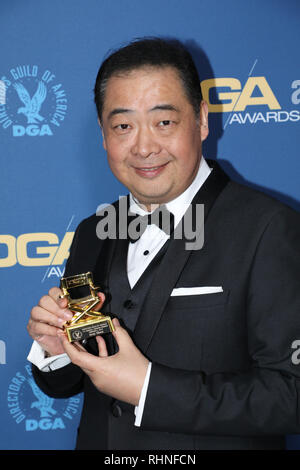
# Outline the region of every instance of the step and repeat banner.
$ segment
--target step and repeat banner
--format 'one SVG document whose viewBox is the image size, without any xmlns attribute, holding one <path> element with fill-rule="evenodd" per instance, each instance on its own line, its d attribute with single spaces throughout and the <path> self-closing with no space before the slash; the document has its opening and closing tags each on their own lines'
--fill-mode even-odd
<svg viewBox="0 0 300 470">
<path fill-rule="evenodd" d="M 31 308 L 62 277 L 75 228 L 82 219 L 95 212 L 98 205 L 112 202 L 128 192 L 112 175 L 106 161 L 93 98 L 93 88 L 99 66 L 107 53 L 133 39 L 145 36 L 157 36 L 181 39 L 194 57 L 201 79 L 203 94 L 209 105 L 210 117 L 210 135 L 204 146 L 204 156 L 218 159 L 221 165 L 233 179 L 261 190 L 300 211 L 300 157 L 299 153 L 300 99 L 299 38 L 300 3 L 296 0 L 171 0 L 167 2 L 135 0 L 50 0 L 2 0 L 0 8 L 0 80 L 1 212 L 0 248 L 1 302 L 2 307 L 0 329 L 0 449 L 73 449 L 82 405 L 82 394 L 66 399 L 50 399 L 34 384 L 27 356 L 32 344 L 26 328 Z M 287 449 L 300 448 L 300 436 L 287 436 Z"/>
</svg>

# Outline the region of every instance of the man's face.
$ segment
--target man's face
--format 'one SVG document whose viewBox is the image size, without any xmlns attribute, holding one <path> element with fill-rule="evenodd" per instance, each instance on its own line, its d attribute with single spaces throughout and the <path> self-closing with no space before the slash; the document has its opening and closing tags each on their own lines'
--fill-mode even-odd
<svg viewBox="0 0 300 470">
<path fill-rule="evenodd" d="M 200 122 L 197 121 L 193 108 L 186 96 L 181 82 L 176 70 L 170 67 L 163 68 L 144 68 L 134 70 L 125 75 L 110 77 L 106 89 L 102 119 L 103 145 L 107 153 L 108 162 L 113 173 L 130 191 L 138 201 L 148 207 L 152 204 L 161 204 L 172 200 L 181 194 L 190 184 L 196 175 L 201 157 L 201 141 L 208 136 L 207 107 L 205 102 L 201 102 Z"/>
</svg>

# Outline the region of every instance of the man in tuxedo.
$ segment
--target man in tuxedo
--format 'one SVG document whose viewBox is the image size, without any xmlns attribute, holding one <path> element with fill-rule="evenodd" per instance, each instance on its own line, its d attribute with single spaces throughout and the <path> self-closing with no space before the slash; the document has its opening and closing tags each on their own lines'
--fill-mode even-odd
<svg viewBox="0 0 300 470">
<path fill-rule="evenodd" d="M 59 288 L 53 287 L 31 311 L 28 330 L 34 342 L 28 358 L 33 364 L 33 375 L 40 388 L 52 397 L 67 397 L 83 391 L 85 396 L 76 449 L 284 449 L 285 435 L 300 432 L 299 412 L 300 369 L 293 357 L 293 344 L 300 336 L 300 297 L 298 284 L 300 265 L 300 215 L 268 196 L 231 181 L 215 161 L 203 159 L 201 142 L 208 136 L 208 107 L 202 99 L 198 74 L 190 55 L 181 44 L 158 39 L 143 39 L 132 43 L 111 54 L 100 67 L 95 86 L 95 98 L 104 146 L 112 173 L 130 190 L 127 202 L 131 212 L 143 216 L 162 206 L 173 215 L 174 232 L 165 233 L 160 226 L 150 223 L 137 240 L 104 238 L 99 231 L 100 216 L 94 215 L 81 222 L 75 233 L 64 276 L 91 271 L 104 290 L 99 296 L 102 311 L 114 316 L 115 331 L 85 346 L 67 341 L 61 326 L 72 316 Z M 180 238 L 174 236 L 190 206 L 194 215 L 199 204 L 204 206 L 204 245 L 198 249 L 188 246 L 185 231 Z M 120 220 L 121 202 L 113 205 Z M 193 220 L 196 236 L 202 228 Z M 98 350 L 91 352 L 96 343 Z"/>
</svg>

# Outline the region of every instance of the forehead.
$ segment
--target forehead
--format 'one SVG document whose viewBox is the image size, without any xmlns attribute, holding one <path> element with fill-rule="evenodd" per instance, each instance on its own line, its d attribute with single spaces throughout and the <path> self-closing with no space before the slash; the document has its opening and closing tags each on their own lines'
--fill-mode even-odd
<svg viewBox="0 0 300 470">
<path fill-rule="evenodd" d="M 134 107 L 135 106 L 140 107 L 158 104 L 158 102 L 170 101 L 174 104 L 180 102 L 189 104 L 185 92 L 181 79 L 177 70 L 172 67 L 143 67 L 126 72 L 114 75 L 108 80 L 105 93 L 104 102 L 104 111 L 109 111 L 111 107 L 118 106 Z"/>
</svg>

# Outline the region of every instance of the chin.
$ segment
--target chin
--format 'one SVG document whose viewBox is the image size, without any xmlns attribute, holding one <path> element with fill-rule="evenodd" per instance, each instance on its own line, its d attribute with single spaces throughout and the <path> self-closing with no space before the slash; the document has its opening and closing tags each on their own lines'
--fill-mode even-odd
<svg viewBox="0 0 300 470">
<path fill-rule="evenodd" d="M 166 196 L 166 195 L 157 194 L 147 195 L 144 194 L 142 195 L 135 196 L 138 201 L 142 204 L 146 205 L 153 204 L 162 204 L 168 201 L 169 200 Z"/>
</svg>

